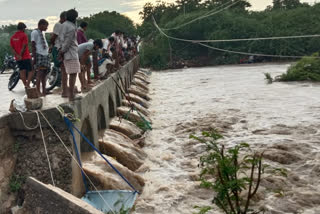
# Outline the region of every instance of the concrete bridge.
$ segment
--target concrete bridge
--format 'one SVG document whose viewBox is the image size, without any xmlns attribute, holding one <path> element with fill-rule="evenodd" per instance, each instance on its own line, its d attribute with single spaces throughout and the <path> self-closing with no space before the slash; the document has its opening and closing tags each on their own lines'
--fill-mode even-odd
<svg viewBox="0 0 320 214">
<path fill-rule="evenodd" d="M 114 80 L 116 80 L 120 86 L 124 84 L 124 90 L 128 89 L 133 79 L 133 76 L 139 68 L 139 58 L 135 57 L 109 78 L 103 81 L 96 86 L 89 92 L 83 95 L 82 99 L 77 100 L 73 103 L 69 103 L 58 95 L 51 95 L 46 98 L 42 112 L 57 131 L 70 150 L 73 150 L 72 138 L 56 106 L 61 105 L 66 112 L 72 113 L 81 120 L 75 123 L 76 127 L 83 132 L 85 136 L 99 148 L 99 132 L 109 127 L 110 118 L 116 116 L 116 110 L 121 104 L 123 97 Z M 9 190 L 10 177 L 14 176 L 17 178 L 27 175 L 35 178 L 44 183 L 52 183 L 48 168 L 48 164 L 41 136 L 39 131 L 36 112 L 26 112 L 21 115 L 17 113 L 5 115 L 0 118 L 0 162 L 4 164 L 0 168 L 0 206 L 0 214 L 10 205 L 4 203 L 10 195 L 6 194 Z M 57 187 L 58 187 L 76 196 L 80 196 L 84 190 L 80 170 L 76 164 L 59 141 L 43 118 L 41 118 L 41 123 L 46 140 L 49 157 L 52 163 L 53 173 Z M 93 151 L 81 138 L 79 134 L 75 134 L 76 139 L 80 153 Z"/>
</svg>

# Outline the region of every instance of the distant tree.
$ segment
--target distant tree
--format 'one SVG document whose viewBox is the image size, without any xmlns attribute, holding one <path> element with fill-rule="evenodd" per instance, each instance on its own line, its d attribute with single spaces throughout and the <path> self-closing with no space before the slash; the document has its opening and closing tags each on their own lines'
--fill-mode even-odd
<svg viewBox="0 0 320 214">
<path fill-rule="evenodd" d="M 217 7 L 219 7 L 223 5 L 226 7 L 231 4 L 237 1 L 235 0 L 232 1 L 228 0 L 206 0 L 202 3 L 204 7 L 209 9 L 213 9 Z M 251 7 L 251 4 L 247 1 L 249 0 L 240 0 L 231 7 L 231 8 L 235 8 L 245 10 Z"/>
<path fill-rule="evenodd" d="M 105 38 L 109 36 L 116 30 L 120 30 L 124 32 L 129 35 L 135 35 L 136 33 L 136 28 L 132 20 L 125 16 L 118 13 L 114 11 L 110 12 L 109 11 L 106 11 L 95 14 L 88 16 L 90 17 L 85 17 L 80 20 L 82 21 L 86 21 L 88 24 L 88 29 L 87 34 L 88 38 L 94 39 L 99 38 Z"/>
<path fill-rule="evenodd" d="M 175 3 L 178 10 L 183 12 L 184 13 L 192 12 L 192 11 L 196 10 L 202 6 L 202 0 L 176 0 L 176 2 Z"/>
<path fill-rule="evenodd" d="M 305 5 L 300 2 L 300 0 L 273 0 L 273 9 L 286 9 L 284 10 L 289 9 L 294 9 L 298 7 L 302 7 L 300 6 Z"/>
</svg>

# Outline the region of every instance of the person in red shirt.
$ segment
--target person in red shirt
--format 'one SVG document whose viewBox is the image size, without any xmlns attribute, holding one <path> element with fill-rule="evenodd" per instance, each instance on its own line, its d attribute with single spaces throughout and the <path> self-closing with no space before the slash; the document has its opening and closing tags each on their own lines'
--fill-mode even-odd
<svg viewBox="0 0 320 214">
<path fill-rule="evenodd" d="M 20 72 L 20 77 L 23 83 L 26 88 L 30 88 L 30 83 L 34 74 L 32 67 L 31 60 L 31 56 L 28 47 L 28 38 L 25 32 L 26 26 L 24 23 L 20 22 L 21 23 L 18 23 L 17 29 L 18 31 L 11 37 L 10 41 L 10 45 L 13 53 L 14 53 Z"/>
</svg>

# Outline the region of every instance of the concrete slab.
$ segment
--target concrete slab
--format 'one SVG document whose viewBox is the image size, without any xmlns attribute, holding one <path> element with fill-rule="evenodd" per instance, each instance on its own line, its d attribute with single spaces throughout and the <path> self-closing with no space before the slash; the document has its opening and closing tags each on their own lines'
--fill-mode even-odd
<svg viewBox="0 0 320 214">
<path fill-rule="evenodd" d="M 26 184 L 26 195 L 25 200 L 23 205 L 23 209 L 21 213 L 28 214 L 38 213 L 53 214 L 103 214 L 103 213 L 80 199 L 62 190 L 51 185 L 46 185 L 40 182 L 33 178 L 28 178 Z"/>
</svg>

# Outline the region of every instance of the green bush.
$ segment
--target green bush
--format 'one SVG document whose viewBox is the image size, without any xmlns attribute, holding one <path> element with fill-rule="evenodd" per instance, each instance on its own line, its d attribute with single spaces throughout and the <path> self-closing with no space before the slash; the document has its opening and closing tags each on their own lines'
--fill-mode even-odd
<svg viewBox="0 0 320 214">
<path fill-rule="evenodd" d="M 227 149 L 222 145 L 216 142 L 223 137 L 223 136 L 213 130 L 212 132 L 203 132 L 201 137 L 191 135 L 190 138 L 194 139 L 206 145 L 207 149 L 205 154 L 200 158 L 201 173 L 200 175 L 201 187 L 213 190 L 215 194 L 212 202 L 218 206 L 225 214 L 242 214 L 251 213 L 249 210 L 252 200 L 259 188 L 263 171 L 262 158 L 262 154 L 258 154 L 252 151 L 247 143 L 243 143 Z M 209 211 L 211 207 L 194 207 L 200 209 L 199 213 L 203 214 Z M 245 195 L 241 192 L 247 192 Z"/>
<path fill-rule="evenodd" d="M 169 47 L 168 40 L 162 37 L 161 37 L 152 42 L 147 43 L 143 43 L 142 46 L 140 53 L 141 65 L 143 67 L 152 67 L 152 68 L 157 70 L 161 69 L 165 69 L 168 67 L 169 59 Z"/>
<path fill-rule="evenodd" d="M 320 58 L 315 58 L 305 57 L 289 68 L 288 71 L 280 76 L 279 81 L 320 81 Z M 315 57 L 319 57 L 319 53 L 316 53 L 311 56 Z"/>
<path fill-rule="evenodd" d="M 6 53 L 11 54 L 12 54 L 10 48 L 10 41 L 9 36 L 1 36 L 0 34 L 0 67 L 2 66 L 4 58 Z"/>
<path fill-rule="evenodd" d="M 21 188 L 24 183 L 25 183 L 26 177 L 17 175 L 14 174 L 10 179 L 9 185 L 11 192 L 18 192 Z"/>
</svg>

